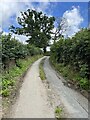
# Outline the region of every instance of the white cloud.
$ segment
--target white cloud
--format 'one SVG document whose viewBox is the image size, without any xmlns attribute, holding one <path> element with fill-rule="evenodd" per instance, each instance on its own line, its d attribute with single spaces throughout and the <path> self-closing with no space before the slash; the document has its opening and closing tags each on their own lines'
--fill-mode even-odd
<svg viewBox="0 0 90 120">
<path fill-rule="evenodd" d="M 18 24 L 17 23 L 14 19 L 16 19 L 12 17 L 14 16 L 16 17 L 20 16 L 20 11 L 24 11 L 29 8 L 34 9 L 36 9 L 38 11 L 42 11 L 50 17 L 51 15 L 50 10 L 47 14 L 46 11 L 47 9 L 51 9 L 49 8 L 51 7 L 49 2 L 51 1 L 49 0 L 37 0 L 38 2 L 42 2 L 43 3 L 39 3 L 37 7 L 32 3 L 36 1 L 35 0 L 18 0 L 20 1 L 16 0 L 13 0 L 13 3 L 12 0 L 2 0 L 0 3 L 0 13 L 3 13 L 1 14 L 0 15 L 0 26 L 1 24 L 0 28 L 2 25 L 2 28 L 8 28 L 11 24 L 12 26 L 12 22 L 13 20 L 14 24 Z M 67 19 L 68 23 L 69 26 L 73 26 L 71 28 L 67 30 L 64 34 L 68 34 L 70 36 L 79 30 L 79 26 L 83 20 L 83 19 L 80 14 L 79 9 L 80 8 L 77 8 L 73 7 L 72 10 L 70 10 L 66 11 L 63 15 L 63 17 Z M 18 37 L 20 41 L 20 37 L 22 42 L 22 40 L 24 41 L 26 41 L 24 40 L 28 38 L 24 36 L 14 35 L 17 37 Z M 52 30 L 55 31 L 55 30 L 56 29 Z M 20 3 L 21 2 L 23 3 Z"/>
<path fill-rule="evenodd" d="M 10 33 L 6 32 L 3 32 L 2 35 L 8 35 Z"/>
<path fill-rule="evenodd" d="M 2 28 L 0 26 L 0 32 L 2 32 Z"/>
<path fill-rule="evenodd" d="M 13 39 L 15 37 L 16 40 L 18 40 L 23 43 L 26 44 L 26 40 L 28 40 L 28 37 L 27 37 L 23 35 L 18 35 L 13 33 L 12 36 Z M 8 35 L 10 33 L 7 32 L 3 32 L 3 35 Z"/>
<path fill-rule="evenodd" d="M 13 2 L 47 2 L 52 1 L 52 0 L 17 0 L 13 0 Z M 2 2 L 7 2 L 5 1 L 9 2 L 12 2 L 12 0 L 0 0 Z M 53 0 L 53 1 L 55 1 L 57 0 Z"/>
<path fill-rule="evenodd" d="M 0 13 L 3 13 L 1 14 L 0 15 L 0 31 L 2 31 L 2 29 L 6 29 L 10 27 L 9 26 L 13 24 L 16 25 L 17 23 L 17 17 L 20 16 L 20 11 L 24 11 L 28 9 L 28 8 L 37 10 L 38 11 L 44 11 L 42 12 L 46 13 L 45 10 L 49 8 L 48 6 L 50 5 L 48 1 L 49 0 L 45 0 L 42 2 L 42 0 L 38 1 L 41 2 L 43 3 L 40 3 L 39 3 L 37 7 L 33 4 L 33 1 L 35 0 L 29 1 L 31 0 L 18 0 L 20 1 L 16 0 L 13 0 L 13 3 L 12 0 L 2 0 L 2 1 L 0 0 Z M 25 43 L 25 41 L 29 38 L 23 35 L 18 35 L 12 34 L 12 37 L 16 36 L 15 37 L 15 38 L 24 43 Z M 4 31 L 4 32 L 2 33 L 7 35 L 9 33 Z M 48 16 L 51 16 L 49 13 Z"/>
<path fill-rule="evenodd" d="M 3 29 L 5 27 L 9 27 L 7 26 L 11 25 L 11 19 L 13 22 L 13 16 L 17 17 L 19 15 L 20 11 L 24 11 L 26 8 L 26 6 L 32 8 L 32 5 L 31 4 L 26 2 L 25 4 L 23 1 L 23 4 L 20 4 L 20 2 L 16 2 L 15 0 L 12 2 L 9 1 L 9 3 L 7 0 L 3 0 L 0 4 L 0 13 L 2 13 L 0 16 L 0 25 L 2 25 Z"/>
<path fill-rule="evenodd" d="M 13 21 L 16 25 L 17 23 L 13 17 L 14 17 L 18 18 L 16 17 L 20 16 L 20 11 L 24 11 L 28 9 L 28 8 L 37 10 L 38 11 L 44 11 L 42 12 L 46 13 L 45 10 L 49 8 L 50 3 L 48 1 L 50 0 L 44 0 L 43 3 L 42 0 L 39 0 L 39 2 L 42 2 L 42 3 L 39 3 L 38 6 L 35 6 L 33 3 L 34 0 L 29 1 L 31 0 L 18 0 L 20 1 L 16 0 L 13 0 L 13 3 L 12 0 L 2 0 L 0 3 L 0 13 L 3 13 L 1 14 L 0 15 L 0 27 L 1 25 L 3 29 L 4 28 L 6 27 L 6 28 L 10 26 L 10 24 L 11 26 Z M 50 14 L 47 15 L 52 16 Z"/>
<path fill-rule="evenodd" d="M 67 0 L 13 0 L 13 2 L 67 2 Z M 78 0 L 78 2 L 89 2 L 89 0 Z M 77 0 L 73 0 L 73 1 L 72 0 L 68 0 L 68 2 L 72 2 L 77 2 Z M 12 2 L 12 0 L 0 0 L 1 1 L 5 1 Z"/>
<path fill-rule="evenodd" d="M 28 40 L 28 37 L 24 36 L 25 35 L 20 35 L 12 34 L 13 39 L 14 37 L 21 42 L 25 44 L 27 43 L 24 41 Z"/>
<path fill-rule="evenodd" d="M 1 2 L 0 5 L 0 13 L 2 13 L 2 15 L 0 17 L 0 24 L 1 24 L 5 25 L 2 23 L 8 22 L 7 19 L 8 21 L 9 17 L 12 17 L 10 16 L 16 12 L 17 11 L 12 9 L 14 8 L 18 5 L 13 3 L 12 4 L 7 2 Z"/>
<path fill-rule="evenodd" d="M 81 15 L 80 14 L 80 9 L 79 11 L 80 8 L 79 7 L 75 7 L 73 6 L 71 10 L 66 11 L 63 15 L 64 16 L 62 17 L 66 19 L 66 22 L 64 26 L 68 26 L 67 30 L 62 34 L 66 35 L 71 36 L 80 30 L 80 28 L 79 28 L 81 23 L 83 22 L 83 19 Z"/>
<path fill-rule="evenodd" d="M 54 33 L 56 32 L 56 27 L 54 27 L 51 32 Z M 53 34 L 51 34 L 52 39 L 53 39 L 55 35 Z M 53 41 L 53 40 L 51 40 L 50 42 L 52 45 Z"/>
</svg>

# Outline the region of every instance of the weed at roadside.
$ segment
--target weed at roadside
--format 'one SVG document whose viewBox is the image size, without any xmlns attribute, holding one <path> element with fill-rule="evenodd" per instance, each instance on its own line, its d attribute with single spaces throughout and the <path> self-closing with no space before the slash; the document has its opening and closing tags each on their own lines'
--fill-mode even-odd
<svg viewBox="0 0 90 120">
<path fill-rule="evenodd" d="M 57 119 L 61 118 L 62 114 L 62 110 L 63 111 L 61 107 L 57 106 L 55 110 L 55 116 Z"/>
<path fill-rule="evenodd" d="M 46 78 L 46 76 L 43 68 L 44 60 L 46 59 L 43 59 L 40 64 L 39 67 L 39 72 L 41 80 L 45 80 Z"/>
</svg>

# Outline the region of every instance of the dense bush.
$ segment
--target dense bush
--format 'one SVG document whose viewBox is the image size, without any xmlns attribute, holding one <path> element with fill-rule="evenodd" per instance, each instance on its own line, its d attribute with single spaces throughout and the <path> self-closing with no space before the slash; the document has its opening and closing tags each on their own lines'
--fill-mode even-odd
<svg viewBox="0 0 90 120">
<path fill-rule="evenodd" d="M 51 57 L 52 61 L 55 61 L 57 63 L 63 63 L 65 67 L 66 66 L 68 65 L 72 66 L 74 71 L 79 72 L 81 78 L 82 77 L 83 79 L 86 78 L 85 80 L 88 79 L 90 79 L 90 38 L 88 37 L 89 33 L 89 30 L 87 29 L 83 29 L 77 33 L 76 34 L 74 37 L 65 39 L 63 38 L 62 37 L 59 41 L 52 45 L 51 50 Z M 84 80 L 79 81 L 82 83 L 80 84 L 83 84 L 82 81 Z M 84 81 L 84 85 L 86 83 L 87 85 L 87 82 L 85 82 Z"/>
<path fill-rule="evenodd" d="M 41 50 L 38 48 L 32 45 L 28 44 L 24 44 L 20 42 L 14 38 L 13 39 L 11 34 L 7 35 L 1 35 L 0 39 L 2 40 L 0 40 L 2 43 L 2 63 L 4 68 L 6 68 L 6 64 L 10 64 L 8 63 L 12 60 L 15 60 L 15 63 L 17 59 L 27 58 L 25 57 L 35 55 L 40 54 L 41 54 Z"/>
<path fill-rule="evenodd" d="M 43 56 L 41 55 L 37 55 L 29 58 L 23 59 L 21 59 L 17 60 L 17 66 L 13 66 L 13 67 L 9 69 L 9 72 L 6 71 L 6 72 L 2 74 L 2 81 L 0 81 L 0 85 L 2 85 L 2 89 L 0 90 L 0 94 L 2 94 L 2 96 L 6 97 L 10 95 L 13 91 L 13 90 L 17 88 L 18 83 L 20 82 L 20 79 L 17 78 L 20 78 L 23 74 L 26 70 L 27 70 L 30 65 L 32 65 L 32 63 L 41 57 Z"/>
<path fill-rule="evenodd" d="M 0 74 L 2 78 L 2 81 L 0 81 L 0 84 L 2 84 L 2 90 L 0 91 L 0 95 L 1 94 L 5 97 L 9 96 L 11 93 L 12 89 L 14 89 L 13 86 L 15 86 L 17 79 L 17 77 L 19 77 L 25 72 L 29 65 L 30 65 L 36 60 L 42 56 L 38 54 L 41 54 L 42 52 L 39 48 L 34 46 L 35 45 L 25 44 L 24 44 L 20 42 L 14 38 L 13 39 L 11 34 L 5 35 L 1 34 L 0 37 L 0 41 L 2 44 L 0 47 L 1 52 L 2 50 L 2 68 L 3 70 L 2 75 Z M 10 64 L 13 60 L 14 63 L 11 68 L 11 64 Z M 30 57 L 33 56 L 35 57 Z"/>
<path fill-rule="evenodd" d="M 27 44 L 27 48 L 30 56 L 37 55 L 37 54 L 41 54 L 42 52 L 39 48 L 34 46 L 34 45 Z"/>
</svg>

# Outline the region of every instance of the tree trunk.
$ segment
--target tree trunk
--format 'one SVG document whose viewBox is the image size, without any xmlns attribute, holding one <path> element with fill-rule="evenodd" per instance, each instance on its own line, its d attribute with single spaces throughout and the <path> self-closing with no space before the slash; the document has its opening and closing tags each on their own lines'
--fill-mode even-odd
<svg viewBox="0 0 90 120">
<path fill-rule="evenodd" d="M 46 47 L 43 48 L 44 53 L 46 53 Z"/>
</svg>

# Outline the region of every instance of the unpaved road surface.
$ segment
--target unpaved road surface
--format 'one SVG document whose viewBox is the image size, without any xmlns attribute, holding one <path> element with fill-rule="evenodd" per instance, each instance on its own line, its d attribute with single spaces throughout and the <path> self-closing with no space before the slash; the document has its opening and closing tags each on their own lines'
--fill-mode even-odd
<svg viewBox="0 0 90 120">
<path fill-rule="evenodd" d="M 47 81 L 48 81 L 51 88 L 52 89 L 57 93 L 55 94 L 59 94 L 58 95 L 60 99 L 60 100 L 68 112 L 68 116 L 66 117 L 71 118 L 88 118 L 88 100 L 83 96 L 81 94 L 70 88 L 65 86 L 62 81 L 63 81 L 63 80 L 62 76 L 60 79 L 58 78 L 56 73 L 55 70 L 52 69 L 49 63 L 49 57 L 47 57 L 47 59 L 45 61 L 44 66 L 44 70 L 46 75 Z"/>
<path fill-rule="evenodd" d="M 12 110 L 10 112 L 8 116 L 7 114 L 7 118 L 54 118 L 54 112 L 50 106 L 48 106 L 47 95 L 46 89 L 45 88 L 39 76 L 39 65 L 40 61 L 44 58 L 41 58 L 35 62 L 28 71 L 24 79 L 24 81 L 21 88 L 19 97 L 18 98 L 15 104 L 15 105 L 12 106 Z"/>
</svg>

